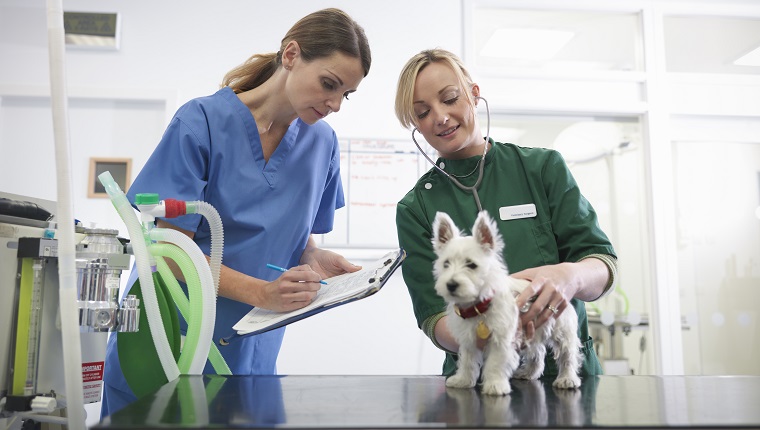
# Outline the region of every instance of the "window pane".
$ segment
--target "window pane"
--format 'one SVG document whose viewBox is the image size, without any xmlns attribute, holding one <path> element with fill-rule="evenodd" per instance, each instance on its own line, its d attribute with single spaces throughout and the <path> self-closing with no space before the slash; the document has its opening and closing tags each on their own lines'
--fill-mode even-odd
<svg viewBox="0 0 760 430">
<path fill-rule="evenodd" d="M 641 34 L 638 14 L 623 13 L 572 11 L 540 11 L 508 9 L 482 6 L 473 8 L 469 49 L 478 67 L 491 68 L 510 67 L 540 69 L 559 72 L 566 71 L 570 72 L 595 70 L 606 71 L 643 71 Z"/>
<path fill-rule="evenodd" d="M 676 185 L 676 207 L 681 310 L 689 330 L 683 331 L 684 371 L 688 374 L 717 375 L 760 374 L 760 361 L 755 358 L 760 352 L 760 330 L 758 305 L 760 299 L 760 142 L 757 138 L 760 122 L 746 119 L 711 119 L 698 118 L 675 120 L 674 161 Z M 701 128 L 693 132 L 696 124 Z"/>
<path fill-rule="evenodd" d="M 664 19 L 666 58 L 666 68 L 668 72 L 691 73 L 745 74 L 760 74 L 760 19 L 712 17 L 669 16 Z M 741 65 L 734 63 L 747 54 L 751 54 L 739 63 L 753 60 L 755 65 Z"/>
</svg>

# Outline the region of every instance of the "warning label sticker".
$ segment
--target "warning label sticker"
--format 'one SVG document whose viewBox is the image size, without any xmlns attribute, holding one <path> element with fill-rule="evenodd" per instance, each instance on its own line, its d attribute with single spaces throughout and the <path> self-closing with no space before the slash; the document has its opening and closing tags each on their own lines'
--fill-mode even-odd
<svg viewBox="0 0 760 430">
<path fill-rule="evenodd" d="M 101 362 L 91 362 L 82 364 L 82 373 L 84 397 L 84 403 L 91 403 L 101 401 L 101 393 L 102 387 L 104 362 L 100 361 Z"/>
</svg>

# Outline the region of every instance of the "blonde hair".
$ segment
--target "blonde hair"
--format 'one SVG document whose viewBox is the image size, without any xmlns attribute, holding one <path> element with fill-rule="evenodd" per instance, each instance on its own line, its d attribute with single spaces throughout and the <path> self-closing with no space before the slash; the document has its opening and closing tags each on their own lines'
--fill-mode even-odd
<svg viewBox="0 0 760 430">
<path fill-rule="evenodd" d="M 454 72 L 461 87 L 466 95 L 467 102 L 474 107 L 475 102 L 472 91 L 464 91 L 466 89 L 471 90 L 475 85 L 463 62 L 454 54 L 446 50 L 435 48 L 437 49 L 424 50 L 412 57 L 403 68 L 399 77 L 395 102 L 395 113 L 402 126 L 408 129 L 418 126 L 418 118 L 414 111 L 414 89 L 417 77 L 422 70 L 431 63 L 443 63 L 449 66 Z"/>
<path fill-rule="evenodd" d="M 310 14 L 302 18 L 290 29 L 281 42 L 280 49 L 277 53 L 255 54 L 243 63 L 230 71 L 224 76 L 221 86 L 229 86 L 237 93 L 244 92 L 259 86 L 272 76 L 282 62 L 282 52 L 290 41 L 297 41 L 301 51 L 301 56 L 306 62 L 321 58 L 327 57 L 336 52 L 340 52 L 354 58 L 360 58 L 365 78 L 369 71 L 371 63 L 371 54 L 367 38 L 363 28 L 347 14 L 338 8 L 328 8 Z"/>
</svg>

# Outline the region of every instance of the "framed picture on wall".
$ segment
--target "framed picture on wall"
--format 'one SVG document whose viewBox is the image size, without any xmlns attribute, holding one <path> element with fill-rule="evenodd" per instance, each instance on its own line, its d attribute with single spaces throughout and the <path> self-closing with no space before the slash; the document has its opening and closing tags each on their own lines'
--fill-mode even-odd
<svg viewBox="0 0 760 430">
<path fill-rule="evenodd" d="M 101 158 L 91 157 L 90 161 L 88 187 L 88 198 L 109 198 L 104 187 L 98 178 L 100 174 L 109 171 L 114 180 L 125 193 L 130 185 L 131 158 Z"/>
</svg>

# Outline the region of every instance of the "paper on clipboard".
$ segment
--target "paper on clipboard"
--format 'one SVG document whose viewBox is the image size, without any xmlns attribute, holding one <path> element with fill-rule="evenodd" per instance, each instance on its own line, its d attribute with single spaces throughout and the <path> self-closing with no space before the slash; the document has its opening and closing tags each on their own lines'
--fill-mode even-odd
<svg viewBox="0 0 760 430">
<path fill-rule="evenodd" d="M 254 308 L 236 324 L 232 327 L 240 335 L 257 334 L 283 326 L 348 302 L 358 300 L 369 296 L 377 292 L 401 263 L 405 257 L 405 252 L 400 249 L 387 254 L 369 265 L 364 265 L 361 270 L 326 279 L 327 284 L 320 289 L 313 302 L 303 308 L 290 312 L 279 312 L 258 308 Z"/>
</svg>

